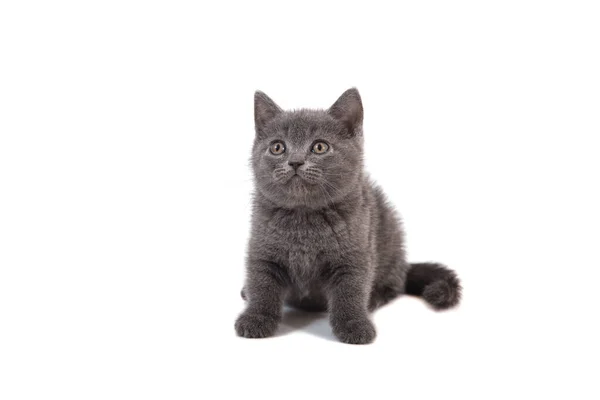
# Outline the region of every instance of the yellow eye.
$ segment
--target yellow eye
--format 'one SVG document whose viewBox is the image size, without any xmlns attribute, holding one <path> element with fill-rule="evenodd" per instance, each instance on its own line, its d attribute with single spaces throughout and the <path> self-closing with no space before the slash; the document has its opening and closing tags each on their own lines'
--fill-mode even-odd
<svg viewBox="0 0 600 400">
<path fill-rule="evenodd" d="M 274 142 L 276 143 L 272 143 L 270 147 L 270 152 L 275 155 L 279 155 L 285 152 L 285 145 L 282 143 L 284 142 Z"/>
<path fill-rule="evenodd" d="M 271 154 L 275 154 L 277 156 L 281 154 L 285 151 L 285 144 L 284 146 L 283 142 L 276 142 L 271 144 L 271 148 L 270 146 L 269 149 L 271 152 Z"/>
<path fill-rule="evenodd" d="M 328 151 L 329 147 L 329 145 L 324 142 L 318 142 L 313 145 L 312 152 L 313 152 L 317 154 L 322 154 Z"/>
</svg>

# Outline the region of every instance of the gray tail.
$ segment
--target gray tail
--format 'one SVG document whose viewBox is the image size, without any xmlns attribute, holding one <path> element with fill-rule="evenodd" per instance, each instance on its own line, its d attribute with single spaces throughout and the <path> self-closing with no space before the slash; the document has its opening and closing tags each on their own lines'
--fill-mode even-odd
<svg viewBox="0 0 600 400">
<path fill-rule="evenodd" d="M 456 273 L 443 265 L 438 263 L 411 263 L 406 282 L 406 293 L 412 295 L 420 296 L 435 309 L 440 310 L 450 308 L 458 304 L 461 297 L 461 286 L 460 281 Z"/>
</svg>

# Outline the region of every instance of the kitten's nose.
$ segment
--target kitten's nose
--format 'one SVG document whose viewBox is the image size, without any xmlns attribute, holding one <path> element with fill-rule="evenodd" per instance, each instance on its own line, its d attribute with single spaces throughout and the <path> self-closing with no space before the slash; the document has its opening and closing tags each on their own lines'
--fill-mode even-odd
<svg viewBox="0 0 600 400">
<path fill-rule="evenodd" d="M 287 163 L 295 169 L 293 170 L 297 170 L 300 166 L 304 164 L 304 161 L 300 160 L 291 160 Z"/>
</svg>

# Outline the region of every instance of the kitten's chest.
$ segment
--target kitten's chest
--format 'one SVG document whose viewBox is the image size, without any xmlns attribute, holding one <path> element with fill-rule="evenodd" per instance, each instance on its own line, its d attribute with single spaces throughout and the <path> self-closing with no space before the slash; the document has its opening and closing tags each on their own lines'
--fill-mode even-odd
<svg viewBox="0 0 600 400">
<path fill-rule="evenodd" d="M 278 257 L 293 272 L 300 274 L 310 274 L 316 271 L 334 255 L 342 251 L 343 243 L 347 234 L 347 229 L 343 220 L 334 212 L 328 211 L 324 212 L 282 212 L 273 216 L 268 225 L 269 234 L 268 235 L 272 250 L 276 252 Z"/>
</svg>

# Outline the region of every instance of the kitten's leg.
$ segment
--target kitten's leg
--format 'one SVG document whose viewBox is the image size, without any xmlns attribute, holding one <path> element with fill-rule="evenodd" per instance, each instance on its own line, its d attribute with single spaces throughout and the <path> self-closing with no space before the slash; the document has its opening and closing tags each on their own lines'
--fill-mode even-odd
<svg viewBox="0 0 600 400">
<path fill-rule="evenodd" d="M 244 294 L 248 303 L 246 310 L 239 316 L 235 324 L 235 328 L 238 335 L 247 338 L 261 338 L 272 336 L 275 332 L 281 319 L 284 290 L 286 286 L 285 272 L 276 264 L 263 261 L 254 261 L 250 260 L 248 264 L 248 274 L 247 281 L 244 287 Z"/>
<path fill-rule="evenodd" d="M 387 304 L 399 296 L 403 292 L 402 287 L 394 282 L 389 282 L 389 281 L 377 285 L 373 287 L 370 297 L 369 311 L 373 312 L 378 308 L 383 306 Z"/>
<path fill-rule="evenodd" d="M 353 344 L 363 344 L 370 343 L 375 339 L 376 333 L 374 326 L 369 318 L 368 309 L 370 294 L 370 275 L 366 268 L 345 265 L 343 266 L 332 267 L 329 282 L 330 319 L 334 334 L 343 342 Z"/>
</svg>

